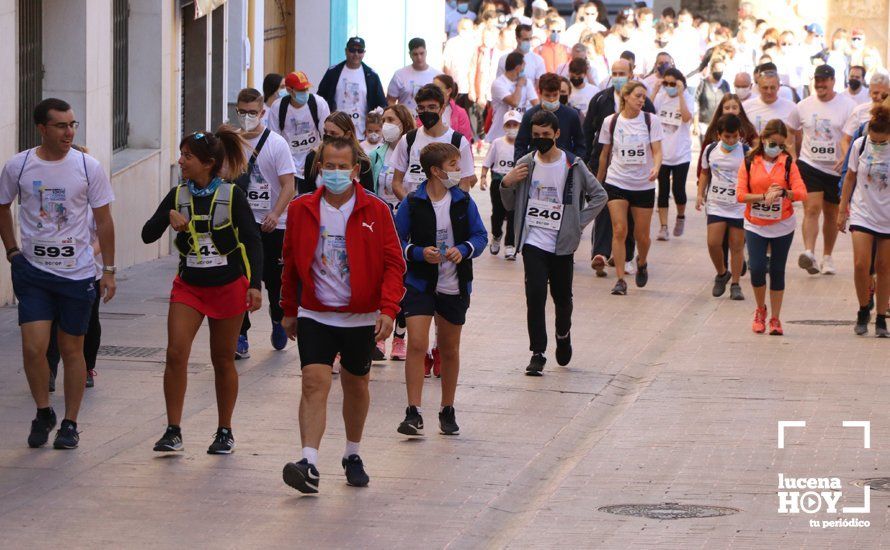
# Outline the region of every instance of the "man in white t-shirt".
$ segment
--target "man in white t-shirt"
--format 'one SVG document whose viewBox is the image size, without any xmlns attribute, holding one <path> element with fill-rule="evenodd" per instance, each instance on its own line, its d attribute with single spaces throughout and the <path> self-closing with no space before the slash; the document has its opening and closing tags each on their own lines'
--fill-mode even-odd
<svg viewBox="0 0 890 550">
<path fill-rule="evenodd" d="M 476 182 L 474 159 L 469 141 L 459 133 L 443 124 L 442 118 L 445 108 L 445 96 L 441 89 L 433 83 L 422 87 L 415 96 L 418 116 L 423 126 L 410 131 L 403 135 L 397 145 L 391 161 L 394 172 L 392 183 L 392 189 L 397 198 L 401 200 L 417 187 L 425 178 L 419 158 L 421 150 L 428 144 L 435 142 L 450 143 L 459 149 L 461 156 L 460 164 L 461 176 L 460 187 L 468 192 Z"/>
<path fill-rule="evenodd" d="M 849 74 L 847 84 L 843 94 L 852 99 L 857 106 L 867 103 L 870 103 L 871 99 L 869 95 L 868 90 L 864 85 L 866 71 L 864 67 L 860 66 L 854 66 L 849 68 Z"/>
<path fill-rule="evenodd" d="M 588 31 L 595 33 L 606 33 L 607 30 L 598 20 L 599 11 L 595 2 L 587 2 L 578 8 L 575 23 L 566 30 L 562 37 L 564 43 L 568 45 L 572 45 L 580 42 L 582 35 Z"/>
<path fill-rule="evenodd" d="M 96 293 L 107 302 L 115 295 L 115 266 L 114 227 L 110 207 L 114 197 L 109 179 L 97 160 L 72 146 L 78 124 L 70 105 L 60 99 L 48 98 L 35 107 L 33 118 L 42 140 L 40 146 L 20 152 L 8 161 L 0 174 L 0 232 L 11 269 L 13 289 L 18 300 L 19 323 L 22 335 L 24 369 L 37 409 L 36 418 L 32 422 L 28 443 L 32 449 L 44 445 L 56 423 L 56 416 L 50 404 L 48 389 L 50 374 L 46 356 L 53 320 L 58 324 L 57 339 L 65 370 L 65 415 L 54 441 L 55 449 L 72 449 L 78 446 L 77 418 L 86 382 L 86 369 L 83 346 Z M 93 214 L 104 265 L 97 289 L 96 268 L 91 241 L 89 211 Z M 22 248 L 17 245 L 11 205 L 18 198 L 18 217 Z"/>
<path fill-rule="evenodd" d="M 285 82 L 287 95 L 275 101 L 269 109 L 265 118 L 267 127 L 283 137 L 289 147 L 296 172 L 295 183 L 298 189 L 304 183 L 300 177 L 303 173 L 307 154 L 321 143 L 324 132 L 324 122 L 331 112 L 326 101 L 319 101 L 318 97 L 309 92 L 311 85 L 304 72 L 298 71 L 287 75 Z"/>
<path fill-rule="evenodd" d="M 783 99 L 778 96 L 780 84 L 778 74 L 774 71 L 764 71 L 758 76 L 757 83 L 759 95 L 744 102 L 743 106 L 748 118 L 759 134 L 770 120 L 779 119 L 783 121 L 789 130 L 789 135 L 786 144 L 791 145 L 800 127 L 800 122 L 797 107 L 793 102 Z M 788 152 L 792 157 L 796 157 L 793 147 L 788 146 Z"/>
<path fill-rule="evenodd" d="M 416 107 L 414 96 L 423 85 L 433 82 L 433 78 L 441 73 L 427 64 L 426 58 L 427 54 L 425 41 L 421 38 L 413 38 L 408 42 L 409 53 L 413 63 L 395 72 L 389 84 L 387 92 L 387 100 L 390 105 L 401 103 L 413 111 Z"/>
<path fill-rule="evenodd" d="M 359 37 L 352 37 L 346 42 L 346 60 L 328 69 L 318 86 L 318 94 L 326 100 L 331 111 L 343 111 L 350 115 L 356 127 L 356 138 L 361 142 L 365 137 L 365 119 L 368 112 L 378 107 L 383 108 L 388 106 L 379 75 L 362 62 L 366 52 L 365 41 Z"/>
<path fill-rule="evenodd" d="M 523 55 L 523 59 L 525 71 L 525 77 L 530 80 L 533 86 L 537 87 L 538 78 L 546 72 L 543 58 L 532 50 L 531 46 L 532 38 L 532 26 L 520 24 L 516 27 L 515 34 L 517 43 L 517 47 L 515 51 Z M 501 57 L 498 63 L 497 76 L 501 76 L 506 71 L 506 66 L 507 54 Z"/>
<path fill-rule="evenodd" d="M 844 157 L 841 150 L 842 128 L 851 115 L 854 105 L 851 99 L 835 92 L 835 71 L 830 65 L 820 65 L 814 71 L 814 86 L 816 95 L 806 98 L 797 105 L 801 127 L 802 138 L 799 150 L 798 167 L 807 189 L 802 234 L 804 242 L 804 251 L 799 258 L 799 266 L 812 274 L 819 273 L 820 268 L 817 264 L 814 252 L 819 230 L 819 215 L 823 214 L 823 257 L 821 268 L 823 275 L 836 273 L 831 257 L 837 237 L 837 220 L 839 197 L 840 172 Z"/>
<path fill-rule="evenodd" d="M 276 350 L 282 350 L 286 346 L 287 337 L 281 323 L 283 312 L 280 306 L 281 266 L 280 262 L 286 218 L 286 209 L 295 194 L 295 167 L 287 140 L 263 126 L 265 108 L 262 93 L 252 88 L 245 88 L 239 92 L 236 105 L 236 112 L 241 130 L 241 136 L 245 140 L 244 153 L 249 160 L 248 169 L 236 182 L 245 193 L 259 228 L 263 246 L 263 280 L 269 299 L 272 328 L 271 343 Z M 236 359 L 248 358 L 248 332 L 251 326 L 250 317 L 248 313 L 244 318 L 236 352 Z"/>
<path fill-rule="evenodd" d="M 569 66 L 573 60 L 578 59 L 588 60 L 588 49 L 583 43 L 576 43 L 571 50 L 572 57 L 567 61 L 561 64 L 557 67 L 556 72 L 559 76 L 569 78 Z M 593 68 L 588 61 L 587 69 L 584 75 L 583 75 L 590 84 L 597 84 L 597 76 Z"/>
<path fill-rule="evenodd" d="M 591 99 L 601 90 L 595 85 L 588 82 L 587 76 L 589 69 L 589 63 L 585 57 L 578 59 L 574 59 L 569 63 L 568 70 L 568 76 L 571 86 L 571 92 L 568 101 L 569 105 L 577 109 L 581 113 L 582 119 L 586 116 Z"/>
<path fill-rule="evenodd" d="M 841 145 L 842 151 L 842 157 L 846 157 L 854 134 L 856 133 L 860 126 L 869 120 L 871 111 L 874 107 L 879 105 L 890 96 L 890 76 L 882 72 L 877 72 L 871 78 L 869 82 L 869 94 L 871 101 L 854 108 L 843 129 L 844 134 Z"/>
<path fill-rule="evenodd" d="M 532 83 L 525 73 L 525 66 L 522 54 L 512 51 L 507 57 L 505 64 L 506 71 L 493 82 L 491 89 L 492 105 L 493 113 L 491 126 L 485 138 L 488 143 L 493 143 L 495 139 L 504 135 L 503 126 L 504 115 L 509 111 L 514 110 L 522 114 L 531 107 L 538 104 L 538 96 Z"/>
</svg>

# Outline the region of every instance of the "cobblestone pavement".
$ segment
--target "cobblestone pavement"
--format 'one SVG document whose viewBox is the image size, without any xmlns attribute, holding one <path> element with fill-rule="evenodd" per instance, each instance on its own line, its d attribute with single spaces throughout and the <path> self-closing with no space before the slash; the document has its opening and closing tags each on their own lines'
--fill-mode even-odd
<svg viewBox="0 0 890 550">
<path fill-rule="evenodd" d="M 450 439 L 431 432 L 423 441 L 408 441 L 395 432 L 406 402 L 401 363 L 379 363 L 372 370 L 372 406 L 361 451 L 372 481 L 366 490 L 346 487 L 339 462 L 344 441 L 338 389 L 331 392 L 328 430 L 320 452 L 321 495 L 304 498 L 281 482 L 281 467 L 299 456 L 297 419 L 300 385 L 296 345 L 275 353 L 268 343 L 270 326 L 265 314 L 255 316 L 250 359 L 237 363 L 242 383 L 233 427 L 239 449 L 231 456 L 205 455 L 217 423 L 206 330 L 199 333 L 193 352 L 183 426 L 186 451 L 179 457 L 158 457 L 150 449 L 165 427 L 162 380 L 168 294 L 175 261 L 166 258 L 124 271 L 117 298 L 102 310 L 103 345 L 145 348 L 143 357 L 100 356 L 96 388 L 87 391 L 80 421 L 81 445 L 77 451 L 29 450 L 24 442 L 34 410 L 21 365 L 15 309 L 0 309 L 0 336 L 3 340 L 0 398 L 0 528 L 4 547 L 244 547 L 495 548 L 721 548 L 808 547 L 875 548 L 887 545 L 889 493 L 872 491 L 870 514 L 842 514 L 840 506 L 861 506 L 863 495 L 855 480 L 890 475 L 880 455 L 890 444 L 890 415 L 883 404 L 890 385 L 880 374 L 890 368 L 890 342 L 852 335 L 855 311 L 849 238 L 842 235 L 836 256 L 837 276 L 810 276 L 791 264 L 784 314 L 785 338 L 752 335 L 753 294 L 744 278 L 745 303 L 710 297 L 713 274 L 704 243 L 704 215 L 691 212 L 685 236 L 653 244 L 649 287 L 619 298 L 608 294 L 615 278 L 596 279 L 587 264 L 589 243 L 577 252 L 575 270 L 574 359 L 568 367 L 557 367 L 551 353 L 543 379 L 523 376 L 528 357 L 521 263 L 486 254 L 476 262 L 473 300 L 463 338 L 461 382 L 456 402 L 462 435 Z M 791 477 L 839 477 L 844 488 L 837 513 L 778 514 L 778 473 Z M 602 506 L 667 503 L 733 508 L 731 515 L 690 519 L 655 519 L 602 512 Z M 789 429 L 785 449 L 777 449 L 778 420 L 806 420 L 806 429 Z M 856 518 L 870 522 L 870 527 L 810 527 L 810 521 Z M 843 420 L 871 421 L 871 449 L 863 449 L 863 430 L 840 427 Z M 426 385 L 426 414 L 434 421 L 439 389 L 435 378 Z M 484 213 L 489 211 L 488 193 L 472 192 Z M 61 383 L 53 404 L 62 410 Z"/>
</svg>

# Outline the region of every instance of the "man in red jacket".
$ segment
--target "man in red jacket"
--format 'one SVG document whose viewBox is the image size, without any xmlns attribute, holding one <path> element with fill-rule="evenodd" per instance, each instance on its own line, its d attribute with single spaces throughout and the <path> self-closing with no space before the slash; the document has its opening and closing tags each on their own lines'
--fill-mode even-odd
<svg viewBox="0 0 890 550">
<path fill-rule="evenodd" d="M 377 341 L 384 340 L 389 336 L 404 293 L 403 278 L 406 268 L 391 212 L 384 202 L 355 183 L 359 174 L 358 152 L 349 140 L 334 138 L 324 143 L 318 154 L 323 185 L 314 193 L 301 195 L 289 205 L 284 241 L 281 303 L 284 313 L 282 324 L 290 339 L 297 339 L 302 369 L 302 394 L 299 412 L 302 460 L 285 464 L 283 472 L 284 482 L 303 493 L 318 493 L 319 475 L 316 465 L 319 445 L 325 430 L 327 399 L 332 381 L 332 366 L 338 353 L 341 357 L 341 383 L 344 395 L 343 414 L 347 441 L 342 464 L 349 485 L 363 487 L 370 482 L 358 452 L 370 400 L 368 385 L 372 351 Z"/>
</svg>

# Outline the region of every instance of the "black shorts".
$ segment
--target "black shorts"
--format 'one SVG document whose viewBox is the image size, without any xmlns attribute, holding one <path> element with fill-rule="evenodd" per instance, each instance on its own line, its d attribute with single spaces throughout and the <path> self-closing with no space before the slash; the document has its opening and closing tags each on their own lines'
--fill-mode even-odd
<svg viewBox="0 0 890 550">
<path fill-rule="evenodd" d="M 877 239 L 890 239 L 890 233 L 882 233 L 863 226 L 857 225 L 850 225 L 850 231 L 860 232 L 865 233 L 871 235 Z"/>
<path fill-rule="evenodd" d="M 470 296 L 441 294 L 434 292 L 422 292 L 417 290 L 410 285 L 406 284 L 406 292 L 401 304 L 402 310 L 406 318 L 414 316 L 431 316 L 437 314 L 449 323 L 456 325 L 464 325 L 466 321 L 466 315 L 470 302 Z"/>
<path fill-rule="evenodd" d="M 372 351 L 376 344 L 374 336 L 375 326 L 341 327 L 327 325 L 306 317 L 299 317 L 297 323 L 297 340 L 301 363 L 301 368 L 311 364 L 333 365 L 336 355 L 340 354 L 340 364 L 348 372 L 356 376 L 366 376 L 370 370 Z"/>
<path fill-rule="evenodd" d="M 709 225 L 715 223 L 726 223 L 728 227 L 742 229 L 744 228 L 744 218 L 730 218 L 716 215 L 712 215 L 708 214 L 707 217 L 707 224 Z"/>
<path fill-rule="evenodd" d="M 829 174 L 817 169 L 802 161 L 798 160 L 797 165 L 806 187 L 808 193 L 817 192 L 823 193 L 823 200 L 832 204 L 838 205 L 840 201 L 839 188 L 840 176 Z"/>
<path fill-rule="evenodd" d="M 606 191 L 608 196 L 608 201 L 619 200 L 627 201 L 631 207 L 654 209 L 656 197 L 656 192 L 654 188 L 650 190 L 640 191 L 635 191 L 623 189 L 606 182 L 603 187 Z"/>
</svg>

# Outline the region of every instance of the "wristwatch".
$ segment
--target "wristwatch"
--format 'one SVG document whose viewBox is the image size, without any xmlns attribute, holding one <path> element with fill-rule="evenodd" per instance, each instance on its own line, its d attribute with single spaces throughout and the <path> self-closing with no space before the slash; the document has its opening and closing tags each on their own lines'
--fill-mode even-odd
<svg viewBox="0 0 890 550">
<path fill-rule="evenodd" d="M 103 274 L 115 274 L 117 270 L 116 266 L 103 266 L 102 270 Z"/>
</svg>

